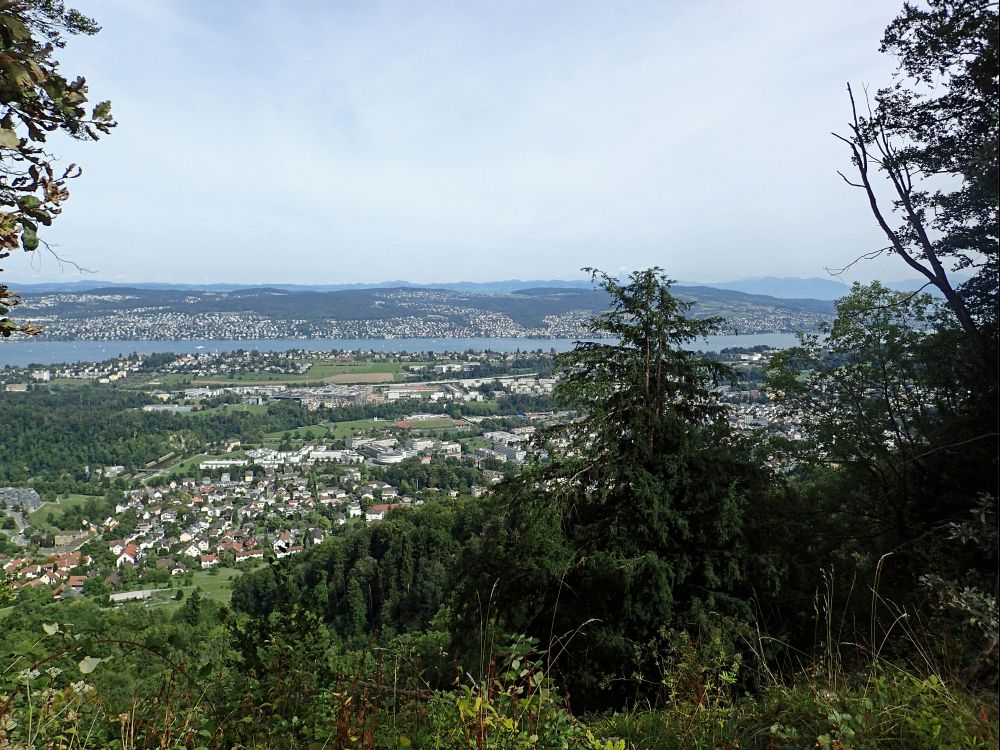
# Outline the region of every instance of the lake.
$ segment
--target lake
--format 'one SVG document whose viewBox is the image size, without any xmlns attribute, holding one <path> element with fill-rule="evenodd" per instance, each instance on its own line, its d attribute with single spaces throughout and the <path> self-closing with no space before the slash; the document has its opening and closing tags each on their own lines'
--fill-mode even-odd
<svg viewBox="0 0 1000 750">
<path fill-rule="evenodd" d="M 421 338 L 379 339 L 271 339 L 249 340 L 188 340 L 64 341 L 24 338 L 0 339 L 0 365 L 26 366 L 30 364 L 47 365 L 59 363 L 98 362 L 133 353 L 149 354 L 158 352 L 191 353 L 233 351 L 239 349 L 265 351 L 284 351 L 296 349 L 324 352 L 340 350 L 359 352 L 459 352 L 468 350 L 506 352 L 538 350 L 564 352 L 573 348 L 574 339 L 524 338 Z M 750 347 L 760 345 L 782 348 L 796 345 L 796 339 L 793 333 L 763 333 L 757 334 L 708 336 L 707 341 L 694 342 L 693 350 L 715 351 L 730 347 Z"/>
</svg>

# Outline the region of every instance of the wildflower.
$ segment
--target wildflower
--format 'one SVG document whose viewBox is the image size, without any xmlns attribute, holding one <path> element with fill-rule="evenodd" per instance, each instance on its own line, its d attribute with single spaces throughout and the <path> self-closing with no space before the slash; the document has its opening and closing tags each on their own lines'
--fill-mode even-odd
<svg viewBox="0 0 1000 750">
<path fill-rule="evenodd" d="M 17 681 L 26 684 L 40 676 L 40 672 L 36 669 L 25 669 L 18 673 L 17 677 Z"/>
</svg>

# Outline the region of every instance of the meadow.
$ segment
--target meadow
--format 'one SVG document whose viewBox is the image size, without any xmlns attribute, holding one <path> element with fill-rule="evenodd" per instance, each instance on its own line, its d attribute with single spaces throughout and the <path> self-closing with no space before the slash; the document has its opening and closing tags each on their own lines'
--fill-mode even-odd
<svg viewBox="0 0 1000 750">
<path fill-rule="evenodd" d="M 27 515 L 31 525 L 37 529 L 49 533 L 54 533 L 60 530 L 48 523 L 46 519 L 51 512 L 56 518 L 67 509 L 83 505 L 94 496 L 75 494 L 60 495 L 55 501 L 44 502 L 38 509 Z"/>
<path fill-rule="evenodd" d="M 314 385 L 323 383 L 352 384 L 399 382 L 406 379 L 406 374 L 403 370 L 403 362 L 366 362 L 348 363 L 314 359 L 302 361 L 311 365 L 305 373 L 249 372 L 237 372 L 227 376 L 197 377 L 191 381 L 194 386 L 264 384 L 291 384 Z"/>
</svg>

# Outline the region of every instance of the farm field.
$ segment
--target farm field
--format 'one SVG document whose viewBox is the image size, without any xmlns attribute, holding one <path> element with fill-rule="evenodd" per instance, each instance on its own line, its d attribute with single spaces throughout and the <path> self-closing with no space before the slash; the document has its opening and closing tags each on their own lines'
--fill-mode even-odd
<svg viewBox="0 0 1000 750">
<path fill-rule="evenodd" d="M 389 383 L 403 380 L 404 378 L 398 374 L 388 373 L 343 373 L 329 376 L 323 379 L 324 382 L 335 384 L 362 384 Z"/>
<path fill-rule="evenodd" d="M 464 438 L 460 441 L 466 451 L 471 453 L 478 449 L 488 449 L 492 448 L 492 444 L 488 441 L 479 437 L 472 437 L 470 438 Z"/>
<path fill-rule="evenodd" d="M 304 360 L 313 363 L 308 371 L 304 373 L 245 372 L 237 373 L 230 377 L 195 378 L 193 385 L 236 385 L 252 383 L 299 384 L 316 384 L 322 382 L 347 384 L 348 383 L 384 383 L 405 380 L 405 375 L 402 369 L 402 364 L 397 362 L 366 362 L 352 363 L 334 362 L 323 360 Z"/>
<path fill-rule="evenodd" d="M 220 567 L 215 569 L 217 573 L 213 575 L 209 570 L 198 570 L 194 572 L 193 587 L 187 587 L 186 595 L 192 592 L 195 587 L 200 587 L 205 596 L 214 600 L 226 603 L 230 602 L 232 590 L 230 582 L 244 571 L 239 569 L 226 567 Z"/>
<path fill-rule="evenodd" d="M 282 439 L 286 433 L 293 439 L 344 439 L 357 433 L 380 428 L 390 428 L 398 426 L 396 420 L 374 419 L 357 420 L 330 422 L 324 422 L 318 425 L 305 426 L 290 430 L 273 432 L 265 436 L 265 440 L 274 441 Z M 426 430 L 430 431 L 447 429 L 456 427 L 458 423 L 450 417 L 442 417 L 431 419 L 408 422 L 410 429 L 414 431 Z"/>
</svg>

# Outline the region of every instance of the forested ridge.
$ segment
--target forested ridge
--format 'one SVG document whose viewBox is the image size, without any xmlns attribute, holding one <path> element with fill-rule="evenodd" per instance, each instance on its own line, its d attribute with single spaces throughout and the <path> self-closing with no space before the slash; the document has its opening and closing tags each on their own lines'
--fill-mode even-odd
<svg viewBox="0 0 1000 750">
<path fill-rule="evenodd" d="M 374 632 L 388 638 L 401 633 L 418 633 L 428 628 L 454 585 L 459 552 L 476 530 L 478 513 L 470 501 L 438 502 L 411 513 L 395 513 L 378 526 L 357 528 L 307 552 L 301 565 L 278 568 L 270 567 L 239 579 L 233 593 L 233 608 L 265 618 L 276 612 L 289 612 L 297 605 L 321 617 L 345 642 L 363 646 Z"/>
<path fill-rule="evenodd" d="M 0 421 L 21 427 L 5 443 L 5 460 L 0 466 L 0 482 L 13 483 L 31 479 L 53 482 L 87 482 L 89 468 L 121 464 L 131 471 L 183 446 L 189 448 L 214 445 L 227 438 L 251 437 L 321 421 L 330 415 L 324 413 L 307 414 L 297 403 L 282 403 L 262 414 L 219 411 L 193 418 L 188 415 L 141 411 L 141 406 L 153 402 L 148 395 L 134 391 L 82 387 L 70 390 L 40 389 L 29 394 L 7 394 L 0 402 Z"/>
<path fill-rule="evenodd" d="M 200 413 L 181 414 L 142 410 L 141 406 L 155 402 L 143 391 L 89 387 L 66 389 L 38 386 L 29 393 L 10 393 L 0 399 L 0 423 L 19 426 L 5 445 L 5 459 L 0 465 L 0 483 L 10 484 L 28 481 L 55 491 L 103 492 L 101 483 L 93 479 L 92 471 L 107 465 L 122 465 L 129 473 L 172 452 L 213 450 L 226 440 L 260 441 L 261 436 L 333 420 L 342 421 L 369 419 L 400 420 L 412 412 L 412 404 L 387 403 L 343 406 L 308 411 L 295 401 L 279 401 L 259 413 L 224 408 L 234 398 L 221 396 L 216 407 Z M 471 402 L 460 406 L 427 404 L 422 409 L 457 416 L 487 415 L 496 420 L 528 410 L 546 409 L 552 405 L 551 399 L 534 395 L 502 394 L 489 404 Z M 439 471 L 439 467 L 423 467 L 417 471 L 428 475 Z"/>
<path fill-rule="evenodd" d="M 29 310 L 37 297 L 47 303 L 43 309 L 66 319 L 121 315 L 123 311 L 145 312 L 152 308 L 181 314 L 206 313 L 253 314 L 276 320 L 380 320 L 417 315 L 440 316 L 444 305 L 504 314 L 525 327 L 543 327 L 546 317 L 576 312 L 597 313 L 605 308 L 609 299 L 601 290 L 532 288 L 505 294 L 464 293 L 445 289 L 423 289 L 414 287 L 332 291 L 293 291 L 264 288 L 219 292 L 118 287 L 89 290 L 78 295 L 60 294 L 53 302 L 48 295 L 25 294 L 24 303 Z M 701 286 L 677 287 L 678 296 L 707 304 L 724 305 L 735 312 L 754 307 L 771 308 L 777 311 L 800 312 L 829 315 L 832 305 L 826 301 L 784 299 Z M 446 315 L 455 315 L 454 310 L 446 310 Z"/>
</svg>

